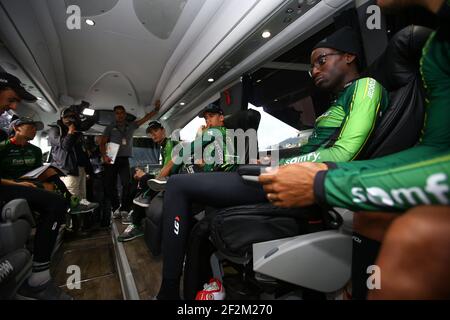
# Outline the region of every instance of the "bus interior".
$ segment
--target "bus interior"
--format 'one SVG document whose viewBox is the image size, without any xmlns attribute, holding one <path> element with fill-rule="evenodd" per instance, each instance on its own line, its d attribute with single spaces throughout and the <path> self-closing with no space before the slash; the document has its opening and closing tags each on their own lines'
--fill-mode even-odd
<svg viewBox="0 0 450 320">
<path fill-rule="evenodd" d="M 317 117 L 325 112 L 334 97 L 317 90 L 309 74 L 311 52 L 315 43 L 347 25 L 359 33 L 364 49 L 363 70 L 367 70 L 382 55 L 394 35 L 411 24 L 435 27 L 434 17 L 419 9 L 406 10 L 394 17 L 381 14 L 379 30 L 367 30 L 368 8 L 377 2 L 370 0 L 248 0 L 244 1 L 230 0 L 0 0 L 0 72 L 7 72 L 20 78 L 24 88 L 38 98 L 34 103 L 21 102 L 15 111 L 1 114 L 0 125 L 6 132 L 12 118 L 16 115 L 30 117 L 45 124 L 31 143 L 42 149 L 44 164 L 51 161 L 51 147 L 48 139 L 49 125 L 59 120 L 63 109 L 86 100 L 97 116 L 97 122 L 82 134 L 86 146 L 95 146 L 95 141 L 114 120 L 113 106 L 125 106 L 128 121 L 140 119 L 153 109 L 157 100 L 162 104 L 157 114 L 150 120 L 160 120 L 168 135 L 178 130 L 181 140 L 187 143 L 194 140 L 197 128 L 204 123 L 197 115 L 208 103 L 218 103 L 231 124 L 240 112 L 253 110 L 257 113 L 258 158 L 276 151 L 282 156 L 293 154 L 308 140 Z M 161 283 L 162 258 L 160 241 L 154 239 L 159 222 L 148 215 L 144 224 L 144 236 L 128 242 L 119 242 L 118 238 L 128 226 L 122 219 L 112 219 L 108 227 L 100 227 L 101 216 L 105 214 L 100 207 L 88 213 L 68 217 L 66 227 L 60 231 L 51 261 L 51 274 L 58 286 L 77 300 L 149 300 L 157 294 Z M 343 220 L 339 228 L 322 231 L 329 241 L 314 238 L 316 233 L 308 234 L 304 243 L 318 241 L 326 247 L 328 254 L 318 253 L 309 247 L 302 253 L 314 258 L 302 276 L 295 270 L 280 271 L 289 260 L 269 261 L 263 260 L 293 239 L 286 237 L 253 244 L 253 256 L 234 256 L 228 251 L 217 250 L 211 242 L 206 249 L 209 256 L 202 258 L 203 267 L 194 265 L 184 272 L 183 286 L 185 299 L 195 299 L 195 286 L 204 283 L 206 277 L 221 277 L 227 293 L 227 299 L 342 299 L 345 286 L 350 279 L 352 239 L 351 224 L 353 212 L 340 208 L 337 213 Z M 133 133 L 133 154 L 130 159 L 131 175 L 137 167 L 151 174 L 162 168 L 160 147 L 147 136 L 145 123 Z M 5 298 L 14 299 L 15 292 L 31 269 L 31 254 L 13 287 L 9 288 Z M 91 176 L 87 181 L 87 199 L 93 201 L 104 196 L 102 189 Z M 32 251 L 33 227 L 31 223 L 25 241 L 16 246 Z M 74 265 L 82 272 L 73 289 L 69 280 Z M 8 234 L 5 221 L 0 221 L 0 237 Z M 200 212 L 193 221 L 200 224 L 205 213 Z M 130 181 L 130 192 L 136 192 L 136 180 Z M 192 271 L 197 268 L 206 273 L 202 276 Z M 145 211 L 155 210 L 153 203 Z M 162 204 L 162 194 L 155 197 Z M 313 272 L 320 273 L 321 277 L 311 276 Z"/>
</svg>

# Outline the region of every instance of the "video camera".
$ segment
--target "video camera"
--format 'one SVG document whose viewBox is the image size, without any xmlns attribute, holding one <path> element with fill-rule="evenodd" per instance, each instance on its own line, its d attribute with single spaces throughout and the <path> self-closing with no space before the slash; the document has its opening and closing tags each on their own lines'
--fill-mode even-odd
<svg viewBox="0 0 450 320">
<path fill-rule="evenodd" d="M 94 124 L 98 122 L 98 112 L 95 112 L 95 110 L 90 108 L 90 102 L 83 101 L 78 105 L 72 105 L 61 112 L 61 118 L 65 118 L 69 123 L 73 123 L 78 131 L 85 131 L 91 128 Z"/>
</svg>

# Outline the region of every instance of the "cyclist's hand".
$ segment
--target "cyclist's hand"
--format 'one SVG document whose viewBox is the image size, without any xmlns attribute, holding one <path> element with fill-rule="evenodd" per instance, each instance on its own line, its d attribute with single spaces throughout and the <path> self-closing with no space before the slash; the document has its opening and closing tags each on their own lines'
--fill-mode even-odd
<svg viewBox="0 0 450 320">
<path fill-rule="evenodd" d="M 105 164 L 111 164 L 112 162 L 112 160 L 109 156 L 105 155 L 101 157 L 103 158 L 102 159 Z"/>
<path fill-rule="evenodd" d="M 37 188 L 37 187 L 34 183 L 26 181 L 22 181 L 24 182 L 17 182 L 17 185 L 25 187 Z"/>
<path fill-rule="evenodd" d="M 299 207 L 311 205 L 315 202 L 314 191 L 314 180 L 317 172 L 329 169 L 326 165 L 321 163 L 300 163 L 296 164 L 286 165 L 276 169 L 268 168 L 266 170 L 267 172 L 260 175 L 259 180 L 263 187 L 267 195 L 268 200 L 275 205 L 281 207 Z"/>
</svg>

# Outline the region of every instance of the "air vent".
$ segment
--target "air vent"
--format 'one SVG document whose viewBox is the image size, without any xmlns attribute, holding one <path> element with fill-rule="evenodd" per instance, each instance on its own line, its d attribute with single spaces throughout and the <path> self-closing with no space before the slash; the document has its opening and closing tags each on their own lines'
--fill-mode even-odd
<svg viewBox="0 0 450 320">
<path fill-rule="evenodd" d="M 170 36 L 186 4 L 187 0 L 155 0 L 151 1 L 145 0 L 133 0 L 133 4 L 136 15 L 146 29 L 155 36 L 161 39 L 168 39 Z"/>
</svg>

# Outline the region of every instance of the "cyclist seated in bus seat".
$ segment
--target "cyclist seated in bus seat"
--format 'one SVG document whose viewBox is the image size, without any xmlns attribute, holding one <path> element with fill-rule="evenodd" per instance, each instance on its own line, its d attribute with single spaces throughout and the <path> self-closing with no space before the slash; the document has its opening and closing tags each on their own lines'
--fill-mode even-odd
<svg viewBox="0 0 450 320">
<path fill-rule="evenodd" d="M 141 222 L 145 215 L 143 208 L 149 207 L 151 199 L 160 191 L 165 187 L 165 183 L 170 175 L 178 173 L 183 169 L 187 169 L 189 173 L 200 172 L 223 171 L 232 171 L 236 167 L 234 162 L 229 162 L 230 154 L 227 149 L 226 134 L 223 111 L 217 103 L 211 103 L 204 108 L 198 115 L 206 120 L 206 124 L 198 130 L 196 139 L 186 147 L 176 154 L 173 149 L 178 143 L 168 138 L 167 139 L 164 127 L 157 121 L 150 122 L 146 132 L 156 144 L 160 145 L 163 163 L 163 167 L 155 180 L 151 176 L 138 169 L 134 176 L 139 181 L 139 185 L 142 190 L 140 195 L 133 200 L 134 205 L 133 212 L 128 222 L 132 224 L 118 237 L 118 241 L 129 241 L 143 235 L 143 231 L 141 227 Z M 153 187 L 149 188 L 146 181 L 151 181 Z M 209 155 L 209 161 L 206 163 L 202 160 Z M 200 157 L 196 153 L 197 149 L 201 151 Z"/>
<path fill-rule="evenodd" d="M 354 249 L 367 255 L 367 249 L 374 246 L 381 247 L 377 264 L 383 271 L 383 281 L 382 290 L 374 290 L 368 293 L 369 298 L 401 298 L 420 299 L 424 298 L 449 299 L 448 255 L 450 244 L 448 233 L 450 226 L 449 191 L 450 161 L 450 125 L 448 116 L 450 103 L 450 6 L 448 1 L 380 1 L 382 7 L 399 8 L 405 5 L 420 5 L 437 15 L 439 28 L 430 35 L 423 49 L 420 67 L 426 94 L 426 115 L 421 138 L 418 144 L 413 147 L 391 155 L 371 160 L 349 163 L 339 162 L 323 164 L 312 164 L 284 167 L 273 174 L 261 176 L 260 181 L 273 200 L 274 204 L 280 206 L 306 206 L 316 203 L 329 206 L 344 207 L 356 211 L 354 219 L 354 229 L 360 242 L 354 244 Z M 429 264 L 422 264 L 417 268 L 417 261 L 434 261 Z M 416 228 L 419 221 L 423 223 L 423 228 Z M 367 292 L 365 280 L 360 282 Z M 434 216 L 426 216 L 430 212 L 434 212 Z M 383 290 L 385 283 L 388 290 Z M 403 218 L 402 214 L 409 211 Z M 374 257 L 379 253 L 375 250 Z"/>
<path fill-rule="evenodd" d="M 162 160 L 162 168 L 156 175 L 156 179 L 162 179 L 169 176 L 173 167 L 173 164 L 168 165 L 172 159 L 173 148 L 179 143 L 166 136 L 166 131 L 162 124 L 158 121 L 151 121 L 148 125 L 146 132 L 147 134 L 160 149 L 160 153 Z M 133 178 L 138 181 L 138 187 L 139 195 L 133 201 L 134 203 L 142 206 L 143 207 L 148 207 L 150 199 L 157 193 L 152 190 L 148 187 L 147 181 L 155 177 L 155 175 L 147 173 L 138 167 L 135 171 Z"/>
<path fill-rule="evenodd" d="M 362 50 L 358 37 L 351 28 L 344 27 L 315 45 L 311 54 L 311 75 L 316 86 L 321 89 L 335 94 L 336 99 L 325 113 L 317 118 L 313 132 L 307 144 L 302 147 L 298 156 L 280 160 L 280 165 L 289 167 L 291 163 L 303 162 L 352 161 L 363 148 L 376 124 L 381 112 L 388 107 L 387 91 L 373 78 L 359 78 L 359 64 Z M 171 177 L 167 183 L 164 201 L 163 230 L 168 230 L 163 233 L 163 280 L 158 299 L 179 299 L 179 283 L 187 238 L 189 233 L 190 209 L 192 202 L 218 207 L 252 204 L 267 202 L 268 198 L 261 185 L 245 183 L 237 173 L 214 172 L 209 174 L 179 175 Z M 176 235 L 173 231 L 174 220 L 179 227 Z"/>
<path fill-rule="evenodd" d="M 12 200 L 20 198 L 25 199 L 32 210 L 37 212 L 41 215 L 37 221 L 35 237 L 33 243 L 34 248 L 33 253 L 32 271 L 30 276 L 26 279 L 18 290 L 17 294 L 23 298 L 32 299 L 59 300 L 68 300 L 72 298 L 59 288 L 51 278 L 50 271 L 50 258 L 60 229 L 64 223 L 66 210 L 67 207 L 64 198 L 55 193 L 36 188 L 33 183 L 25 182 L 15 182 L 17 181 L 2 178 L 2 171 L 0 165 L 0 203 L 6 203 Z M 38 99 L 25 90 L 21 85 L 21 81 L 13 75 L 6 73 L 0 73 L 0 115 L 9 110 L 15 110 L 18 104 L 23 100 L 30 102 L 34 102 Z"/>
<path fill-rule="evenodd" d="M 150 179 L 154 178 L 154 175 L 147 173 L 141 168 L 137 167 L 133 176 L 134 179 L 138 181 L 138 187 L 137 185 L 138 195 L 133 200 L 133 209 L 131 215 L 124 221 L 129 224 L 122 234 L 118 236 L 118 241 L 123 242 L 130 241 L 144 235 L 142 224 L 142 220 L 145 216 L 144 208 L 150 207 L 150 201 L 158 192 L 150 189 L 147 183 Z M 173 147 L 178 143 L 167 137 L 165 129 L 159 121 L 151 121 L 146 129 L 147 134 L 159 147 L 162 160 L 162 168 L 157 176 L 157 179 L 162 179 L 170 175 L 170 171 L 172 167 L 168 165 L 172 158 Z"/>
<path fill-rule="evenodd" d="M 181 149 L 179 153 L 175 154 L 171 160 L 165 165 L 161 171 L 160 177 L 168 175 L 169 169 L 171 174 L 178 173 L 183 165 L 194 164 L 191 172 L 233 171 L 236 167 L 234 164 L 234 158 L 227 148 L 227 133 L 224 124 L 224 116 L 222 108 L 215 102 L 207 105 L 197 116 L 205 119 L 206 125 L 201 127 L 197 133 L 196 139 L 185 148 Z M 201 154 L 196 154 L 198 146 L 201 150 Z M 188 158 L 191 163 L 185 163 Z"/>
<path fill-rule="evenodd" d="M 87 210 L 86 205 L 81 204 L 78 198 L 71 194 L 59 177 L 61 173 L 50 166 L 35 179 L 22 178 L 27 173 L 42 166 L 42 152 L 40 148 L 28 142 L 34 139 L 38 130 L 42 130 L 44 126 L 43 123 L 26 117 L 20 117 L 11 122 L 10 127 L 10 132 L 11 138 L 0 143 L 0 170 L 2 170 L 4 178 L 30 183 L 50 191 L 56 191 L 62 194 L 68 202 L 71 208 L 72 212 L 83 212 Z"/>
</svg>

